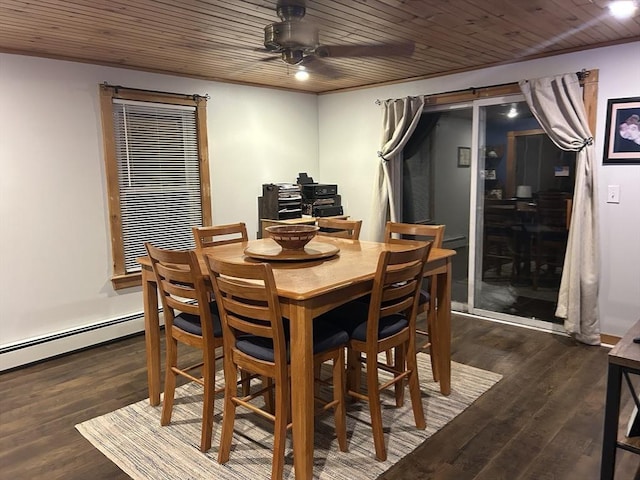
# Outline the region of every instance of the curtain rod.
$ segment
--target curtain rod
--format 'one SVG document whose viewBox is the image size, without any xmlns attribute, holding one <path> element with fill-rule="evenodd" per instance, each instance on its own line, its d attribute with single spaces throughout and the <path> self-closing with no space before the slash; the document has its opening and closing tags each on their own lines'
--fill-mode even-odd
<svg viewBox="0 0 640 480">
<path fill-rule="evenodd" d="M 210 98 L 209 94 L 202 95 L 196 94 L 183 94 L 179 93 L 162 91 L 142 89 L 122 86 L 118 85 L 111 85 L 106 82 L 103 82 L 103 86 L 113 88 L 117 94 L 119 89 L 157 94 L 165 95 L 169 95 L 179 97 L 183 97 L 192 99 L 196 101 L 201 98 L 206 98 L 204 99 L 209 100 Z"/>
<path fill-rule="evenodd" d="M 474 92 L 481 89 L 501 87 L 514 84 L 514 81 L 509 83 L 497 84 L 488 86 L 480 87 L 469 87 L 469 88 L 452 91 L 438 93 L 433 95 L 455 94 L 457 93 L 470 92 Z M 581 71 L 575 73 L 581 82 L 585 80 L 591 72 L 583 68 Z M 376 99 L 375 102 L 376 105 L 380 105 L 385 102 L 391 100 L 395 100 L 390 98 L 385 100 Z"/>
</svg>

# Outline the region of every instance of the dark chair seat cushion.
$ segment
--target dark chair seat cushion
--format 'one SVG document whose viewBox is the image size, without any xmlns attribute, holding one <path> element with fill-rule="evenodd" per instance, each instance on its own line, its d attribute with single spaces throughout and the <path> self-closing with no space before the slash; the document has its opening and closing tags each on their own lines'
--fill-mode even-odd
<svg viewBox="0 0 640 480">
<path fill-rule="evenodd" d="M 335 309 L 320 317 L 320 320 L 333 325 L 346 331 L 351 339 L 362 341 L 366 341 L 366 337 L 368 313 L 369 305 L 359 300 L 355 300 Z M 378 339 L 382 339 L 393 335 L 397 333 L 408 326 L 408 319 L 403 315 L 399 314 L 395 314 L 379 319 Z"/>
<path fill-rule="evenodd" d="M 202 335 L 202 328 L 199 316 L 182 312 L 174 318 L 174 326 L 182 330 L 195 335 Z M 222 337 L 222 328 L 217 305 L 215 302 L 209 302 L 210 310 L 212 314 L 214 337 Z"/>
<path fill-rule="evenodd" d="M 313 344 L 313 353 L 317 354 L 346 345 L 349 339 L 347 332 L 335 326 L 322 321 L 318 319 L 314 321 L 313 330 L 314 343 Z M 250 335 L 244 335 L 239 337 L 236 343 L 236 347 L 244 353 L 258 359 L 270 362 L 274 362 L 274 351 L 272 339 Z M 285 339 L 287 343 L 287 362 L 290 362 L 289 335 L 289 328 L 285 328 Z"/>
</svg>

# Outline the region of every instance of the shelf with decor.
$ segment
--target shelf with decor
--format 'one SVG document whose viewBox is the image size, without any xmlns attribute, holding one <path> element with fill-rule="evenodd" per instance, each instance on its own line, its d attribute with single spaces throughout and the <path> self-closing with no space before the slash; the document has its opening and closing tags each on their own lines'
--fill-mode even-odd
<svg viewBox="0 0 640 480">
<path fill-rule="evenodd" d="M 505 198 L 505 194 L 504 187 L 499 180 L 497 172 L 504 155 L 504 145 L 487 145 L 485 148 L 485 154 L 484 169 L 483 173 L 484 177 L 484 189 L 486 198 L 498 200 Z"/>
</svg>

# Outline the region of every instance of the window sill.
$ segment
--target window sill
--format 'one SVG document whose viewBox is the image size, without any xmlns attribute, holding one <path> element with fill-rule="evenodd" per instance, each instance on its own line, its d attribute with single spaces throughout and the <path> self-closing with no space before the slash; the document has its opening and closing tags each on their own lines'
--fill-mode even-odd
<svg viewBox="0 0 640 480">
<path fill-rule="evenodd" d="M 141 279 L 142 276 L 141 272 L 136 272 L 130 274 L 120 275 L 116 275 L 111 278 L 112 285 L 115 290 L 119 290 L 136 286 L 140 286 L 142 282 Z"/>
</svg>

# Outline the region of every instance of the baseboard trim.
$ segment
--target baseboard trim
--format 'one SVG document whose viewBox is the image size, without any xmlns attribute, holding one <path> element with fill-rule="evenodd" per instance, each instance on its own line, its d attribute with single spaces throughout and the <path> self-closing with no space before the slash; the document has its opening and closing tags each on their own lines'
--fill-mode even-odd
<svg viewBox="0 0 640 480">
<path fill-rule="evenodd" d="M 543 328 L 537 326 L 524 324 L 513 321 L 506 320 L 489 317 L 475 313 L 471 313 L 460 311 L 452 311 L 453 314 L 490 321 L 498 323 L 503 323 L 519 327 L 526 328 L 559 335 L 568 336 L 564 331 Z M 608 347 L 612 347 L 617 344 L 621 337 L 608 334 L 600 334 L 601 340 L 601 346 Z"/>
<path fill-rule="evenodd" d="M 114 340 L 144 331 L 144 316 L 141 312 L 135 314 L 121 317 L 98 323 L 58 332 L 0 346 L 0 371 L 3 371 L 20 367 L 46 359 Z"/>
<path fill-rule="evenodd" d="M 621 337 L 607 334 L 601 334 L 601 342 L 603 346 L 613 346 L 617 344 L 620 341 Z"/>
</svg>

